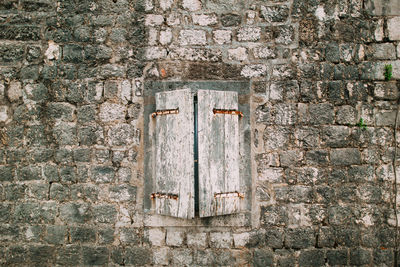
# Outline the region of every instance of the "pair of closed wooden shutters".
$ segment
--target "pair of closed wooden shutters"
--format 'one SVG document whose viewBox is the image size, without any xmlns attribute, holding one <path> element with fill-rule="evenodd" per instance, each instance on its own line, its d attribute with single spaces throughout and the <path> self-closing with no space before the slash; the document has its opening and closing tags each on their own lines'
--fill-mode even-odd
<svg viewBox="0 0 400 267">
<path fill-rule="evenodd" d="M 156 213 L 166 215 L 183 218 L 194 218 L 195 212 L 194 193 L 194 179 L 195 175 L 194 164 L 195 114 L 197 117 L 198 155 L 198 175 L 199 217 L 206 217 L 236 213 L 240 211 L 243 197 L 240 193 L 239 164 L 239 115 L 213 113 L 215 109 L 228 110 L 238 110 L 238 96 L 236 92 L 226 91 L 197 90 L 197 115 L 194 108 L 194 95 L 190 89 L 173 91 L 156 93 L 156 109 L 160 111 L 165 110 L 178 110 L 176 114 L 171 114 L 156 116 L 155 137 L 155 185 L 153 197 L 153 203 Z"/>
</svg>

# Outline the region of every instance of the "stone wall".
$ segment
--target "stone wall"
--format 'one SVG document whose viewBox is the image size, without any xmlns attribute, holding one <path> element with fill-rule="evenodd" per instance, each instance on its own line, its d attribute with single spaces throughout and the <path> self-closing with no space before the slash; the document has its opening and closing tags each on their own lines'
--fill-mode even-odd
<svg viewBox="0 0 400 267">
<path fill-rule="evenodd" d="M 400 16 L 377 1 L 346 0 L 64 0 L 2 0 L 0 7 L 0 266 L 129 266 L 135 265 L 210 266 L 393 266 L 396 243 L 396 221 L 393 159 L 395 152 L 395 123 L 400 75 Z M 146 180 L 144 142 L 145 106 L 152 101 L 150 84 L 164 82 L 247 82 L 251 92 L 241 99 L 250 105 L 251 151 L 252 187 L 250 209 L 245 217 L 225 216 L 208 220 L 181 221 L 148 213 L 143 210 Z M 385 81 L 385 67 L 389 63 L 393 68 L 393 79 Z M 359 124 L 361 117 L 366 127 Z"/>
</svg>

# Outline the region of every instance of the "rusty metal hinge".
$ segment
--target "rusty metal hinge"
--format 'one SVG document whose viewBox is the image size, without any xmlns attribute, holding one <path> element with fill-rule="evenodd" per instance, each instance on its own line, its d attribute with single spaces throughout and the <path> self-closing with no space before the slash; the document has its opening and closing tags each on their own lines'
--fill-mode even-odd
<svg viewBox="0 0 400 267">
<path fill-rule="evenodd" d="M 177 194 L 163 193 L 152 193 L 150 196 L 151 199 L 158 198 L 164 198 L 177 200 L 178 199 L 178 195 Z"/>
<path fill-rule="evenodd" d="M 153 119 L 154 118 L 159 115 L 165 115 L 174 114 L 178 114 L 179 112 L 179 108 L 175 109 L 173 109 L 159 110 L 155 112 L 154 111 L 151 115 Z"/>
<path fill-rule="evenodd" d="M 214 196 L 214 198 L 223 198 L 238 197 L 243 199 L 244 198 L 244 194 L 242 193 L 240 193 L 236 191 L 234 192 L 219 193 L 215 193 Z"/>
<path fill-rule="evenodd" d="M 243 114 L 243 113 L 237 110 L 223 109 L 213 109 L 213 113 L 216 114 L 220 114 L 235 115 L 239 115 L 241 117 L 245 116 Z"/>
</svg>

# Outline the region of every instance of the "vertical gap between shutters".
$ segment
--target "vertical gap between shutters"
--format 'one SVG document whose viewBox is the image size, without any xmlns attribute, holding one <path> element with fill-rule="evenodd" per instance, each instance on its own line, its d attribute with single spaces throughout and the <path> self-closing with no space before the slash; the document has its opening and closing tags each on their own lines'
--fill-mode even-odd
<svg viewBox="0 0 400 267">
<path fill-rule="evenodd" d="M 197 95 L 194 95 L 194 192 L 195 212 L 195 217 L 199 217 L 199 181 L 198 162 L 198 111 L 198 106 Z"/>
</svg>

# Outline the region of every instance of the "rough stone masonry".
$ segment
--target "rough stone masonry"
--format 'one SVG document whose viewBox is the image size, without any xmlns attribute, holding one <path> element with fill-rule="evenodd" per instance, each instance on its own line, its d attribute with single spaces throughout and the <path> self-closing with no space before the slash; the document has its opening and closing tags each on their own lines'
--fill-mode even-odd
<svg viewBox="0 0 400 267">
<path fill-rule="evenodd" d="M 396 246 L 396 215 L 394 167 L 400 172 L 394 129 L 399 97 L 400 63 L 400 26 L 399 1 L 357 0 L 17 0 L 1 0 L 0 8 L 0 266 L 354 266 L 394 266 Z M 220 216 L 209 221 L 182 221 L 152 216 L 143 209 L 145 185 L 148 181 L 144 171 L 144 107 L 151 98 L 147 84 L 165 82 L 248 82 L 251 92 L 242 99 L 250 105 L 250 127 L 247 139 L 251 144 L 251 208 L 244 217 Z M 385 80 L 385 64 L 393 67 L 392 80 Z"/>
</svg>

